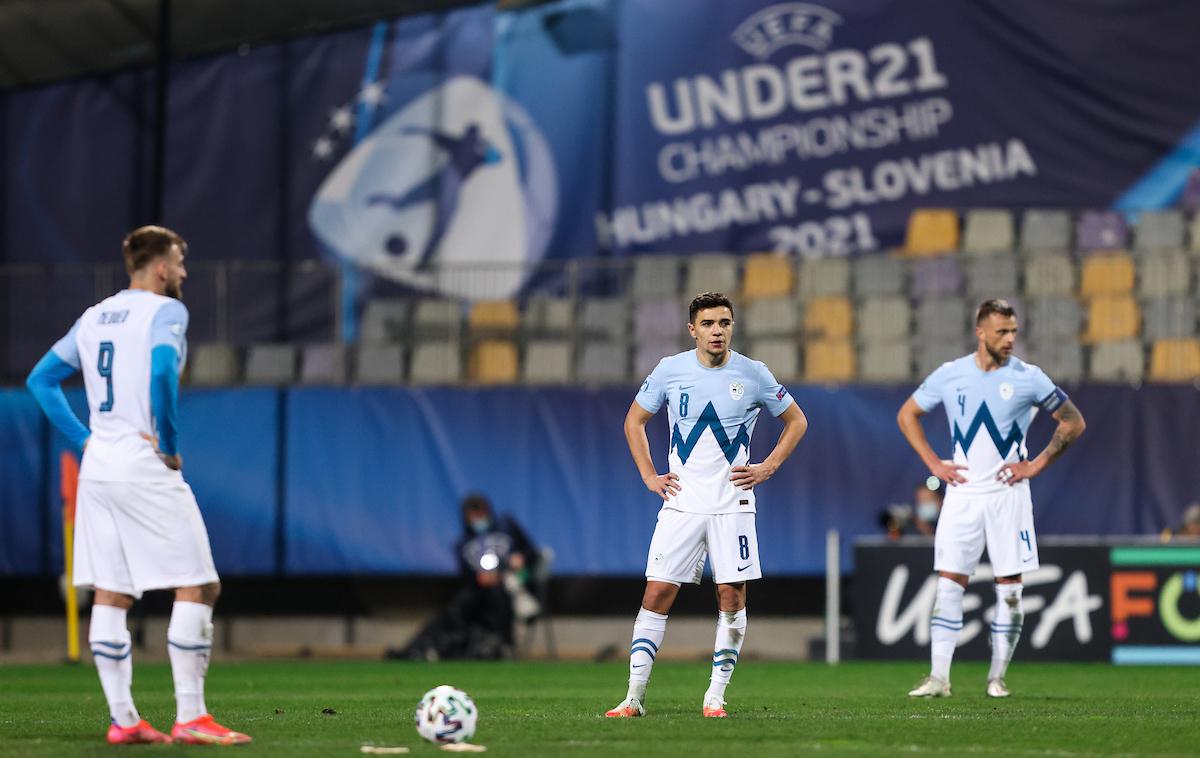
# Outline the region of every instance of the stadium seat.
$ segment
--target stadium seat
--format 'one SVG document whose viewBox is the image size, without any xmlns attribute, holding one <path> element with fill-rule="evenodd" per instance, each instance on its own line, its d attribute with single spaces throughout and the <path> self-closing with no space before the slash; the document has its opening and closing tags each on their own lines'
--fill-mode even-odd
<svg viewBox="0 0 1200 758">
<path fill-rule="evenodd" d="M 810 382 L 848 382 L 855 379 L 856 372 L 854 347 L 850 339 L 836 338 L 823 338 L 808 341 L 805 346 L 804 379 Z"/>
<path fill-rule="evenodd" d="M 570 299 L 539 297 L 528 301 L 524 312 L 523 329 L 527 334 L 542 336 L 560 336 L 568 334 L 574 329 L 574 304 Z"/>
<path fill-rule="evenodd" d="M 376 299 L 368 302 L 365 306 L 360 324 L 359 337 L 362 342 L 375 344 L 398 341 L 402 341 L 409 331 L 411 306 L 409 301 L 397 299 Z"/>
<path fill-rule="evenodd" d="M 571 343 L 567 340 L 530 340 L 525 346 L 525 358 L 522 365 L 522 381 L 529 384 L 568 384 L 571 379 L 571 360 L 572 354 Z"/>
<path fill-rule="evenodd" d="M 687 259 L 687 267 L 685 295 L 689 300 L 697 294 L 704 292 L 716 292 L 730 295 L 737 292 L 739 259 L 735 256 L 715 254 L 701 254 L 692 256 Z"/>
<path fill-rule="evenodd" d="M 753 299 L 735 315 L 739 330 L 748 337 L 795 335 L 799 329 L 799 313 L 796 301 L 788 297 Z"/>
<path fill-rule="evenodd" d="M 912 361 L 909 342 L 906 338 L 884 342 L 867 342 L 859 350 L 860 379 L 870 382 L 906 382 L 911 381 L 912 370 L 911 365 Z"/>
<path fill-rule="evenodd" d="M 1014 245 L 1014 224 L 1011 212 L 1003 209 L 975 209 L 967 212 L 965 216 L 962 248 L 965 253 L 972 256 L 985 256 L 1012 250 Z"/>
<path fill-rule="evenodd" d="M 679 296 L 680 273 L 680 263 L 678 258 L 672 256 L 652 255 L 643 254 L 635 257 L 633 262 L 631 294 L 636 299 L 661 298 L 675 298 Z"/>
<path fill-rule="evenodd" d="M 1126 249 L 1128 230 L 1124 215 L 1117 211 L 1099 210 L 1089 210 L 1081 213 L 1076 226 L 1076 249 L 1083 253 L 1088 253 L 1099 250 L 1113 250 Z"/>
<path fill-rule="evenodd" d="M 1126 295 L 1098 296 L 1092 300 L 1089 307 L 1087 329 L 1083 339 L 1087 343 L 1120 340 L 1138 336 L 1140 331 L 1140 311 L 1136 302 L 1131 296 Z"/>
<path fill-rule="evenodd" d="M 1197 332 L 1196 309 L 1193 301 L 1187 297 L 1178 297 L 1153 298 L 1146 300 L 1143 305 L 1144 339 L 1151 341 L 1194 336 Z"/>
<path fill-rule="evenodd" d="M 521 316 L 516 302 L 508 300 L 484 300 L 472 303 L 468 317 L 468 328 L 473 336 L 488 335 L 510 335 L 516 332 L 520 326 Z"/>
<path fill-rule="evenodd" d="M 767 253 L 748 255 L 744 266 L 741 293 L 741 297 L 748 301 L 758 298 L 791 295 L 793 291 L 795 271 L 793 262 L 789 258 Z"/>
<path fill-rule="evenodd" d="M 517 382 L 519 377 L 519 362 L 517 346 L 514 341 L 502 339 L 485 339 L 472 346 L 468 364 L 469 380 L 474 383 L 484 385 L 509 384 Z"/>
<path fill-rule="evenodd" d="M 409 380 L 414 384 L 457 384 L 461 377 L 461 361 L 460 348 L 458 342 L 440 341 L 417 343 L 412 352 Z"/>
<path fill-rule="evenodd" d="M 1039 342 L 1049 342 L 1059 340 L 1078 340 L 1083 314 L 1078 302 L 1072 297 L 1059 297 L 1049 296 L 1034 299 L 1030 303 L 1028 321 L 1022 328 L 1028 334 L 1030 339 Z"/>
<path fill-rule="evenodd" d="M 1124 340 L 1098 343 L 1092 349 L 1089 374 L 1091 379 L 1099 381 L 1117 381 L 1140 382 L 1144 373 L 1144 354 L 1142 344 L 1138 339 Z"/>
<path fill-rule="evenodd" d="M 971 309 L 963 299 L 955 297 L 949 297 L 921 301 L 916 308 L 916 332 L 920 342 L 952 342 L 957 346 L 971 330 Z"/>
<path fill-rule="evenodd" d="M 238 356 L 234 347 L 226 343 L 200 343 L 190 347 L 187 368 L 189 383 L 198 386 L 217 386 L 233 384 L 238 381 Z"/>
<path fill-rule="evenodd" d="M 1069 296 L 1074 294 L 1076 270 L 1072 261 L 1066 254 L 1054 253 L 1047 253 L 1027 261 L 1024 268 L 1025 293 L 1027 297 Z"/>
<path fill-rule="evenodd" d="M 683 351 L 685 347 L 683 340 L 663 337 L 658 337 L 652 340 L 638 343 L 634 352 L 633 377 L 640 380 L 649 374 L 663 358 Z"/>
<path fill-rule="evenodd" d="M 1162 339 L 1154 343 L 1151 358 L 1150 379 L 1162 381 L 1194 381 L 1200 378 L 1200 341 L 1195 338 Z"/>
<path fill-rule="evenodd" d="M 859 297 L 900 294 L 904 293 L 905 281 L 905 262 L 891 256 L 875 254 L 862 256 L 854 261 L 853 266 L 854 294 Z"/>
<path fill-rule="evenodd" d="M 401 384 L 404 379 L 404 356 L 402 346 L 394 344 L 364 344 L 357 346 L 355 363 L 357 383 L 367 385 Z"/>
<path fill-rule="evenodd" d="M 995 297 L 1012 298 L 1018 291 L 1018 279 L 1017 262 L 1014 257 L 1005 255 L 968 261 L 966 271 L 966 291 L 972 302 L 978 302 Z"/>
<path fill-rule="evenodd" d="M 918 209 L 911 214 L 908 221 L 904 250 L 907 255 L 917 256 L 928 255 L 940 255 L 958 250 L 959 241 L 959 222 L 957 214 L 952 209 Z"/>
<path fill-rule="evenodd" d="M 296 350 L 294 346 L 285 344 L 260 344 L 249 347 L 246 354 L 245 375 L 245 383 L 249 385 L 283 385 L 290 384 L 295 380 L 296 370 Z"/>
<path fill-rule="evenodd" d="M 1168 295 L 1185 294 L 1191 291 L 1191 262 L 1186 254 L 1176 251 L 1158 251 L 1140 258 L 1138 263 L 1139 275 L 1139 294 L 1143 297 L 1159 297 Z"/>
<path fill-rule="evenodd" d="M 1082 266 L 1080 286 L 1080 293 L 1083 298 L 1132 293 L 1134 289 L 1135 269 L 1133 260 L 1128 254 L 1121 252 L 1111 252 L 1096 255 L 1085 260 Z"/>
<path fill-rule="evenodd" d="M 792 339 L 765 338 L 755 340 L 750 343 L 747 355 L 754 360 L 763 362 L 767 366 L 778 381 L 783 382 L 793 381 L 799 377 L 799 350 L 797 342 Z"/>
<path fill-rule="evenodd" d="M 850 291 L 850 262 L 844 258 L 806 259 L 799 263 L 798 272 L 797 295 L 803 300 L 832 295 L 847 295 Z"/>
<path fill-rule="evenodd" d="M 1067 253 L 1071 248 L 1071 222 L 1069 214 L 1065 211 L 1042 209 L 1030 209 L 1025 211 L 1022 218 L 1019 248 L 1022 252 L 1031 255 L 1039 255 L 1047 253 Z"/>
<path fill-rule="evenodd" d="M 1082 380 L 1084 375 L 1083 350 L 1079 342 L 1072 339 L 1062 339 L 1049 342 L 1031 344 L 1026 355 L 1028 362 L 1038 366 L 1056 383 L 1076 383 Z"/>
<path fill-rule="evenodd" d="M 626 339 L 630 310 L 628 303 L 622 299 L 608 298 L 584 299 L 581 309 L 579 320 L 579 330 L 586 336 L 599 336 L 614 339 Z"/>
<path fill-rule="evenodd" d="M 576 384 L 595 384 L 625 382 L 629 380 L 629 353 L 626 343 L 618 341 L 588 341 L 583 344 L 577 363 Z"/>
<path fill-rule="evenodd" d="M 966 337 L 959 341 L 950 341 L 946 340 L 929 342 L 917 340 L 915 345 L 917 353 L 916 357 L 917 369 L 916 381 L 920 382 L 945 362 L 956 360 L 973 351 L 975 346 Z"/>
<path fill-rule="evenodd" d="M 961 292 L 963 283 L 963 273 L 957 256 L 944 255 L 914 261 L 911 270 L 910 294 L 916 299 L 920 300 L 933 297 L 952 295 L 956 296 Z"/>
<path fill-rule="evenodd" d="M 669 299 L 636 301 L 633 308 L 634 332 L 635 340 L 639 342 L 657 338 L 668 337 L 676 339 L 687 332 L 686 324 L 687 320 L 686 306 L 674 298 Z"/>
<path fill-rule="evenodd" d="M 873 342 L 901 339 L 907 341 L 910 333 L 911 309 L 907 298 L 899 296 L 886 296 L 877 298 L 868 298 L 860 303 L 857 316 L 858 336 L 862 341 Z"/>
<path fill-rule="evenodd" d="M 814 299 L 805 304 L 804 331 L 806 336 L 836 338 L 845 338 L 851 336 L 854 326 L 851 302 L 846 297 L 823 297 Z"/>
<path fill-rule="evenodd" d="M 306 345 L 302 350 L 299 383 L 306 385 L 341 385 L 347 380 L 346 350 L 343 345 L 332 343 Z"/>
<path fill-rule="evenodd" d="M 462 305 L 456 301 L 436 299 L 422 299 L 413 307 L 412 328 L 417 336 L 426 338 L 457 339 L 460 333 L 462 317 Z"/>
<path fill-rule="evenodd" d="M 1187 250 L 1194 255 L 1200 255 L 1200 212 L 1193 214 L 1189 227 Z"/>
<path fill-rule="evenodd" d="M 1185 222 L 1181 212 L 1173 209 L 1162 210 L 1145 211 L 1140 214 L 1134 229 L 1134 251 L 1140 253 L 1167 250 L 1182 250 L 1185 240 Z"/>
</svg>

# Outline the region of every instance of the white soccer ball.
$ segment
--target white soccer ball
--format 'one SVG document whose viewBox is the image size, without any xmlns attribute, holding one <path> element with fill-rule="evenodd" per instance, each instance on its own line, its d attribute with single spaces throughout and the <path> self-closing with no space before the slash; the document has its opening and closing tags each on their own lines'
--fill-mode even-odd
<svg viewBox="0 0 1200 758">
<path fill-rule="evenodd" d="M 429 691 L 425 694 L 416 708 L 415 719 L 417 730 L 421 737 L 436 744 L 457 743 L 469 740 L 475 733 L 478 715 L 478 711 L 472 699 L 464 691 L 449 685 L 441 685 Z"/>
</svg>

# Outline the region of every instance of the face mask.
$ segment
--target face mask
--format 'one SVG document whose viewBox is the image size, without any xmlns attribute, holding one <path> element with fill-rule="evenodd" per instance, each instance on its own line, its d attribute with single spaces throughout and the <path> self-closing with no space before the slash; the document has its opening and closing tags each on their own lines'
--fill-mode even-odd
<svg viewBox="0 0 1200 758">
<path fill-rule="evenodd" d="M 919 519 L 928 522 L 935 522 L 939 514 L 937 503 L 925 502 L 917 504 L 916 513 Z"/>
<path fill-rule="evenodd" d="M 484 518 L 479 519 L 473 519 L 469 521 L 470 528 L 477 534 L 482 534 L 487 532 L 491 527 L 490 519 Z"/>
</svg>

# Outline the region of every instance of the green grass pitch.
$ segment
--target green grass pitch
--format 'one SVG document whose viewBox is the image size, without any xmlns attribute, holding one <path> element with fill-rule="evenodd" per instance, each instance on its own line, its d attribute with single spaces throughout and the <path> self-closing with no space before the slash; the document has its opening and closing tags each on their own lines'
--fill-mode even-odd
<svg viewBox="0 0 1200 758">
<path fill-rule="evenodd" d="M 491 756 L 785 756 L 815 754 L 890 755 L 898 753 L 1011 756 L 1200 755 L 1200 670 L 1181 668 L 1121 668 L 1091 664 L 1014 664 L 1008 680 L 1016 695 L 1004 702 L 984 697 L 985 666 L 963 662 L 954 668 L 955 697 L 947 700 L 911 701 L 904 694 L 923 672 L 923 664 L 851 662 L 837 666 L 746 661 L 737 671 L 728 692 L 730 720 L 704 720 L 699 713 L 708 675 L 704 661 L 656 665 L 643 720 L 607 720 L 601 715 L 625 694 L 625 664 L 304 662 L 230 663 L 217 660 L 208 677 L 208 704 L 218 719 L 255 737 L 255 744 L 234 749 L 239 755 L 356 756 L 362 743 L 410 747 L 414 756 L 443 755 L 417 737 L 411 718 L 416 702 L 427 689 L 446 682 L 472 694 L 482 714 L 475 742 L 488 746 Z M 108 718 L 97 678 L 89 666 L 0 666 L 0 756 L 114 755 L 120 749 L 142 754 L 217 749 L 158 746 L 112 749 L 102 741 Z M 143 716 L 162 729 L 174 716 L 169 667 L 162 664 L 135 664 L 134 693 Z"/>
</svg>

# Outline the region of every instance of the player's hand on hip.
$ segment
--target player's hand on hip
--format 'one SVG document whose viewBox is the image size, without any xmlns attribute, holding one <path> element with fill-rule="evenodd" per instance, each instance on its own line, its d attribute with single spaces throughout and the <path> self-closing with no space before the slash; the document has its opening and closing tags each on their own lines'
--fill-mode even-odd
<svg viewBox="0 0 1200 758">
<path fill-rule="evenodd" d="M 643 480 L 648 490 L 657 494 L 665 501 L 679 492 L 681 488 L 678 482 L 679 476 L 671 471 L 666 474 L 649 476 Z"/>
<path fill-rule="evenodd" d="M 744 490 L 750 490 L 756 485 L 764 482 L 772 476 L 775 471 L 774 468 L 765 463 L 738 466 L 733 468 L 730 480 L 737 488 Z"/>
<path fill-rule="evenodd" d="M 939 479 L 950 485 L 964 484 L 968 480 L 959 472 L 965 470 L 967 466 L 946 460 L 939 460 L 930 467 L 931 473 Z"/>
<path fill-rule="evenodd" d="M 177 471 L 181 470 L 182 466 L 182 457 L 178 454 L 170 455 L 166 455 L 159 450 L 157 438 L 145 433 L 140 433 L 141 437 L 151 443 L 155 453 L 166 466 L 172 470 Z"/>
<path fill-rule="evenodd" d="M 1031 461 L 1018 461 L 1020 462 L 1009 464 L 1005 464 L 1001 469 L 996 479 L 1011 486 L 1021 481 L 1031 479 L 1039 473 L 1040 469 Z"/>
</svg>

